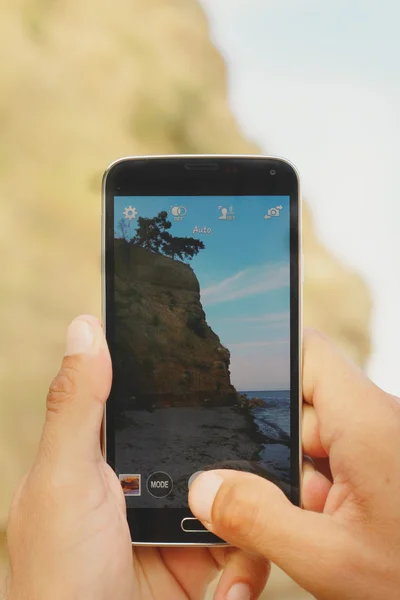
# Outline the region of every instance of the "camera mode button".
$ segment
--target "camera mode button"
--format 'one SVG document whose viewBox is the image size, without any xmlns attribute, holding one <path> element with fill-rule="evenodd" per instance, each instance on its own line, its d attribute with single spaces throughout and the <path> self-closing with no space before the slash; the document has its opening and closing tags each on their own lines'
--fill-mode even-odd
<svg viewBox="0 0 400 600">
<path fill-rule="evenodd" d="M 149 493 L 153 496 L 157 498 L 162 498 L 167 496 L 172 490 L 173 486 L 173 482 L 171 477 L 167 473 L 163 472 L 155 472 L 148 478 L 146 486 Z"/>
</svg>

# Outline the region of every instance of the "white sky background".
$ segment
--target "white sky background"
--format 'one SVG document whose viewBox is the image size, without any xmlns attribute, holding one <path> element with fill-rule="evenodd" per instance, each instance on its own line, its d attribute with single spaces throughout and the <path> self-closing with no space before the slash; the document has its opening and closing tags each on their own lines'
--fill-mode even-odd
<svg viewBox="0 0 400 600">
<path fill-rule="evenodd" d="M 372 327 L 373 351 L 368 372 L 376 383 L 388 391 L 400 395 L 400 230 L 400 18 L 400 3 L 396 0 L 339 0 L 332 2 L 317 0 L 200 0 L 210 18 L 212 37 L 228 63 L 230 87 L 230 103 L 245 134 L 255 140 L 265 152 L 289 158 L 298 166 L 302 180 L 303 192 L 311 207 L 320 237 L 331 251 L 362 274 L 370 287 L 374 302 L 374 311 Z"/>
</svg>

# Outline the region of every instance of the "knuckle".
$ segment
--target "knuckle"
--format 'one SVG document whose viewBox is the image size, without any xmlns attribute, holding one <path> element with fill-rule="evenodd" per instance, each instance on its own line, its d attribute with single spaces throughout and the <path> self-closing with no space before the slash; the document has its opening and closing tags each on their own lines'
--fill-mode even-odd
<svg viewBox="0 0 400 600">
<path fill-rule="evenodd" d="M 229 531 L 230 534 L 234 536 L 239 532 L 240 532 L 243 525 L 243 507 L 239 498 L 240 494 L 235 486 L 231 485 L 227 485 L 224 493 L 222 499 L 220 497 L 221 510 L 218 511 L 219 517 L 219 526 L 225 531 Z"/>
<path fill-rule="evenodd" d="M 63 366 L 61 370 L 51 383 L 47 397 L 46 405 L 49 412 L 59 412 L 63 405 L 71 402 L 76 394 L 77 385 L 76 382 L 76 377 L 77 369 L 75 364 L 73 363 Z"/>
<path fill-rule="evenodd" d="M 233 482 L 227 486 L 223 496 L 220 500 L 219 521 L 219 525 L 223 531 L 236 540 L 245 539 L 250 542 L 253 541 L 256 532 L 260 529 L 261 523 L 260 507 L 262 503 L 258 484 L 253 485 L 244 483 L 238 484 Z"/>
</svg>

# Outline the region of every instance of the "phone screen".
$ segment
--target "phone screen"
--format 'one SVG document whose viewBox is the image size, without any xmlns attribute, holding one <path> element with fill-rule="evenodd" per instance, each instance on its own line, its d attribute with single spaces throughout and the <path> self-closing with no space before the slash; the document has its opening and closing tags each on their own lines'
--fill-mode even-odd
<svg viewBox="0 0 400 600">
<path fill-rule="evenodd" d="M 115 195 L 113 199 L 113 314 L 114 323 L 113 358 L 114 468 L 121 482 L 128 508 L 187 508 L 189 485 L 201 471 L 217 468 L 229 468 L 253 472 L 274 481 L 290 497 L 294 461 L 298 460 L 298 450 L 291 450 L 291 409 L 298 404 L 298 397 L 291 397 L 290 195 L 127 196 Z"/>
</svg>

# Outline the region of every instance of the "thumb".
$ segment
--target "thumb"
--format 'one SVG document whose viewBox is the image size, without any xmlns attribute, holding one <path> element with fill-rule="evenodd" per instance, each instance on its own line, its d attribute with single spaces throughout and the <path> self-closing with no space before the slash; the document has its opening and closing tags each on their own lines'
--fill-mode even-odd
<svg viewBox="0 0 400 600">
<path fill-rule="evenodd" d="M 270 559 L 285 571 L 303 587 L 314 593 L 318 592 L 319 581 L 323 581 L 325 588 L 330 578 L 337 578 L 337 571 L 333 567 L 338 561 L 346 533 L 330 516 L 305 511 L 293 505 L 278 487 L 266 480 L 253 474 L 224 470 L 205 472 L 195 480 L 190 488 L 189 497 L 190 508 L 195 516 L 200 519 L 209 530 L 232 545 Z"/>
<path fill-rule="evenodd" d="M 59 461 L 65 457 L 66 461 L 87 459 L 92 460 L 101 457 L 100 433 L 105 403 L 110 391 L 112 375 L 111 361 L 101 324 L 94 316 L 85 315 L 75 318 L 68 328 L 64 358 L 59 372 L 51 384 L 47 398 L 46 418 L 39 452 L 48 454 L 49 458 Z"/>
</svg>

